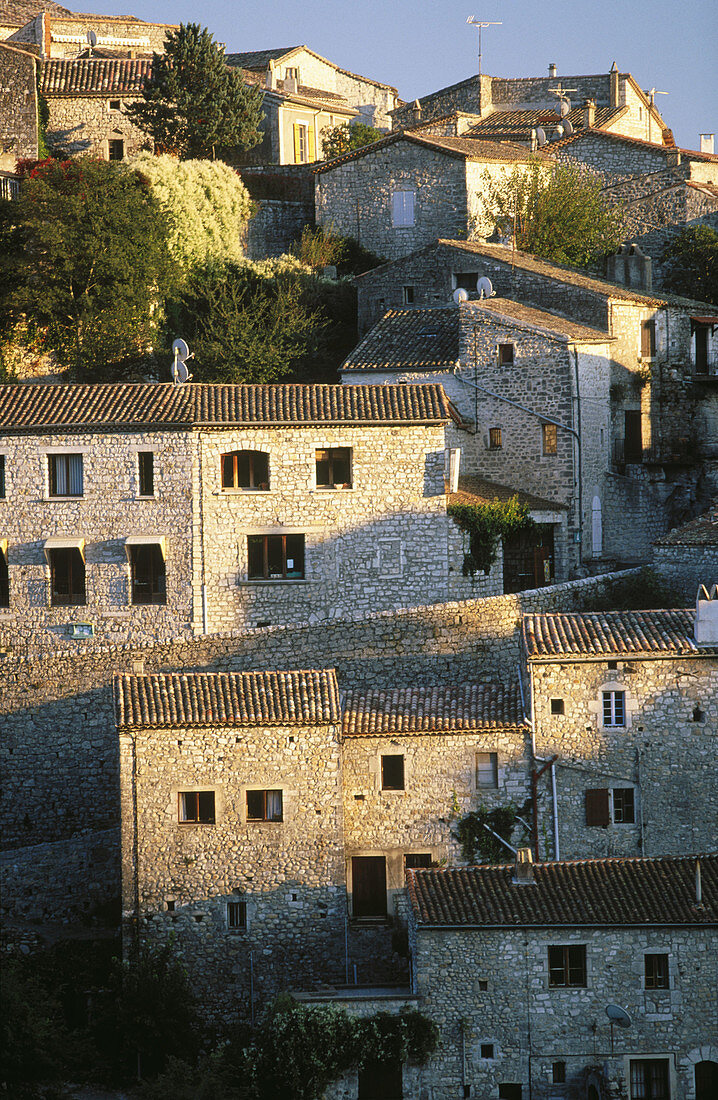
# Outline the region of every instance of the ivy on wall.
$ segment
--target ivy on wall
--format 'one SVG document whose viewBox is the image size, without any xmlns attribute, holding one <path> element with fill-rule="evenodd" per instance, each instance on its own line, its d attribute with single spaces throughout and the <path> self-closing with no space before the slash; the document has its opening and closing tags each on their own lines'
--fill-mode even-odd
<svg viewBox="0 0 718 1100">
<path fill-rule="evenodd" d="M 491 832 L 495 833 L 510 845 L 513 831 L 517 823 L 517 817 L 525 817 L 531 810 L 531 800 L 527 799 L 523 806 L 518 807 L 513 803 L 491 809 L 481 805 L 474 811 L 468 813 L 457 821 L 453 835 L 460 845 L 463 859 L 469 864 L 484 863 L 507 863 L 511 857 L 508 849 Z M 522 840 L 527 832 L 522 824 Z"/>
<path fill-rule="evenodd" d="M 499 541 L 535 526 L 535 521 L 530 517 L 528 506 L 520 504 L 517 494 L 507 501 L 496 500 L 478 504 L 455 503 L 448 505 L 447 512 L 469 536 L 469 550 L 464 556 L 462 575 L 472 577 L 481 570 L 488 574 L 496 558 Z"/>
</svg>

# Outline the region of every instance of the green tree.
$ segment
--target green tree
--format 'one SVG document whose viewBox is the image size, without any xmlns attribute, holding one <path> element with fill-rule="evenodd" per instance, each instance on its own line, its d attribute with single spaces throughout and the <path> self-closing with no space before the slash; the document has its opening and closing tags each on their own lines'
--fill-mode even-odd
<svg viewBox="0 0 718 1100">
<path fill-rule="evenodd" d="M 38 164 L 22 182 L 19 200 L 6 209 L 0 229 L 0 302 L 9 325 L 16 325 L 27 316 L 46 330 L 46 345 L 54 350 L 62 363 L 80 377 L 144 356 L 156 341 L 163 314 L 157 307 L 172 279 L 167 249 L 168 223 L 146 181 L 123 164 L 80 158 L 62 162 L 50 160 Z"/>
<path fill-rule="evenodd" d="M 355 122 L 324 128 L 321 135 L 322 141 L 322 154 L 324 159 L 329 160 L 373 143 L 387 136 L 379 130 L 362 122 Z"/>
<path fill-rule="evenodd" d="M 214 158 L 218 151 L 250 148 L 260 140 L 258 128 L 262 115 L 262 90 L 245 84 L 238 70 L 227 65 L 223 46 L 215 43 L 210 32 L 194 23 L 187 23 L 168 33 L 163 54 L 153 54 L 152 74 L 145 84 L 142 101 L 127 107 L 127 114 L 141 129 L 152 137 L 159 152 L 171 153 L 182 159 Z"/>
<path fill-rule="evenodd" d="M 668 289 L 683 296 L 699 300 L 718 304 L 718 231 L 706 225 L 699 225 L 685 230 L 678 234 L 665 249 L 661 257 L 664 268 L 663 285 Z"/>
<path fill-rule="evenodd" d="M 517 166 L 508 176 L 498 179 L 487 176 L 484 199 L 487 218 L 505 233 L 515 232 L 516 247 L 523 251 L 560 263 L 582 267 L 595 265 L 620 246 L 623 238 L 624 224 L 622 212 L 617 206 L 608 203 L 603 193 L 601 176 L 584 166 L 573 164 L 546 165 L 545 161 L 534 160 L 527 166 Z"/>
</svg>

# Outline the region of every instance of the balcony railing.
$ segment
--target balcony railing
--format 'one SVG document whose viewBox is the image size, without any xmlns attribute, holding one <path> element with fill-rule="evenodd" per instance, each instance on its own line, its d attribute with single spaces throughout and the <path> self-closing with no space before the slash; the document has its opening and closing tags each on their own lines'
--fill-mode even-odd
<svg viewBox="0 0 718 1100">
<path fill-rule="evenodd" d="M 17 176 L 0 172 L 0 199 L 8 201 L 19 199 L 20 187 L 20 178 Z"/>
</svg>

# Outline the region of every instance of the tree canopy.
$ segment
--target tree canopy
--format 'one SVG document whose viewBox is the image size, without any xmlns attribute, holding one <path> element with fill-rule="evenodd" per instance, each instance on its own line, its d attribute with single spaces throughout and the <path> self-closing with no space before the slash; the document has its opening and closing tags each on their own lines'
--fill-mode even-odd
<svg viewBox="0 0 718 1100">
<path fill-rule="evenodd" d="M 584 267 L 595 265 L 618 248 L 623 239 L 623 216 L 621 210 L 607 201 L 602 191 L 603 183 L 601 176 L 582 165 L 558 164 L 547 166 L 545 162 L 534 161 L 527 167 L 517 167 L 503 179 L 488 178 L 485 193 L 485 207 L 488 217 L 505 233 L 515 232 L 516 247 L 531 254 L 561 263 Z"/>
<path fill-rule="evenodd" d="M 718 304 L 718 231 L 706 225 L 699 225 L 685 230 L 676 236 L 662 253 L 661 261 L 664 266 L 663 285 L 668 289 L 685 297 Z"/>
<path fill-rule="evenodd" d="M 0 299 L 7 324 L 15 324 L 25 316 L 46 329 L 48 345 L 77 376 L 146 354 L 157 338 L 163 315 L 157 306 L 169 288 L 172 277 L 167 249 L 168 223 L 147 181 L 121 163 L 80 158 L 69 161 L 48 160 L 37 164 L 23 180 L 18 201 L 7 205 L 0 231 Z"/>
<path fill-rule="evenodd" d="M 258 128 L 262 115 L 262 92 L 260 88 L 247 85 L 238 70 L 227 65 L 223 46 L 216 43 L 208 30 L 194 23 L 188 23 L 167 34 L 165 53 L 153 55 L 152 72 L 144 87 L 143 100 L 127 107 L 127 114 L 140 128 L 152 137 L 159 152 L 172 153 L 182 159 L 214 158 L 218 151 L 250 148 L 260 140 Z"/>
<path fill-rule="evenodd" d="M 322 129 L 322 154 L 325 160 L 331 159 L 378 141 L 386 135 L 379 130 L 362 122 L 346 123 Z"/>
</svg>

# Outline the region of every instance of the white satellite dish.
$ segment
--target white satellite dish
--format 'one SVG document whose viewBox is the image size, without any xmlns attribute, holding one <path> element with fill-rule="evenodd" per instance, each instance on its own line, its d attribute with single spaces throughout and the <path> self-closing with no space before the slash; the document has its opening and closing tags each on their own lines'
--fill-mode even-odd
<svg viewBox="0 0 718 1100">
<path fill-rule="evenodd" d="M 465 288 L 459 287 L 454 291 L 452 296 L 454 301 L 457 305 L 461 302 L 467 301 L 469 297 L 467 290 Z"/>
<path fill-rule="evenodd" d="M 566 117 L 562 123 L 565 135 L 568 136 L 572 135 L 574 133 L 574 129 L 573 125 L 570 120 Z"/>
<path fill-rule="evenodd" d="M 97 45 L 97 36 L 95 30 L 89 30 L 86 35 L 86 39 L 92 49 Z"/>
<path fill-rule="evenodd" d="M 545 145 L 547 141 L 545 130 L 541 127 L 536 127 L 536 137 L 539 148 Z"/>
<path fill-rule="evenodd" d="M 172 368 L 172 380 L 174 385 L 186 382 L 192 378 L 186 365 L 186 361 L 193 357 L 186 342 L 182 338 L 178 338 L 173 342 L 172 347 L 174 358 Z"/>
<path fill-rule="evenodd" d="M 563 123 L 559 123 L 556 128 L 553 135 L 553 140 L 559 140 L 564 137 L 564 127 Z"/>
<path fill-rule="evenodd" d="M 562 118 L 565 118 L 569 113 L 571 109 L 571 100 L 567 97 L 560 100 L 558 106 L 559 113 Z"/>
<path fill-rule="evenodd" d="M 481 299 L 495 296 L 495 292 L 493 289 L 492 284 L 489 278 L 484 275 L 477 280 L 477 291 Z"/>
<path fill-rule="evenodd" d="M 612 1025 L 614 1024 L 623 1028 L 627 1028 L 631 1026 L 632 1022 L 630 1017 L 626 1010 L 619 1006 L 614 1004 L 610 1004 L 606 1006 L 605 1011 Z"/>
</svg>

